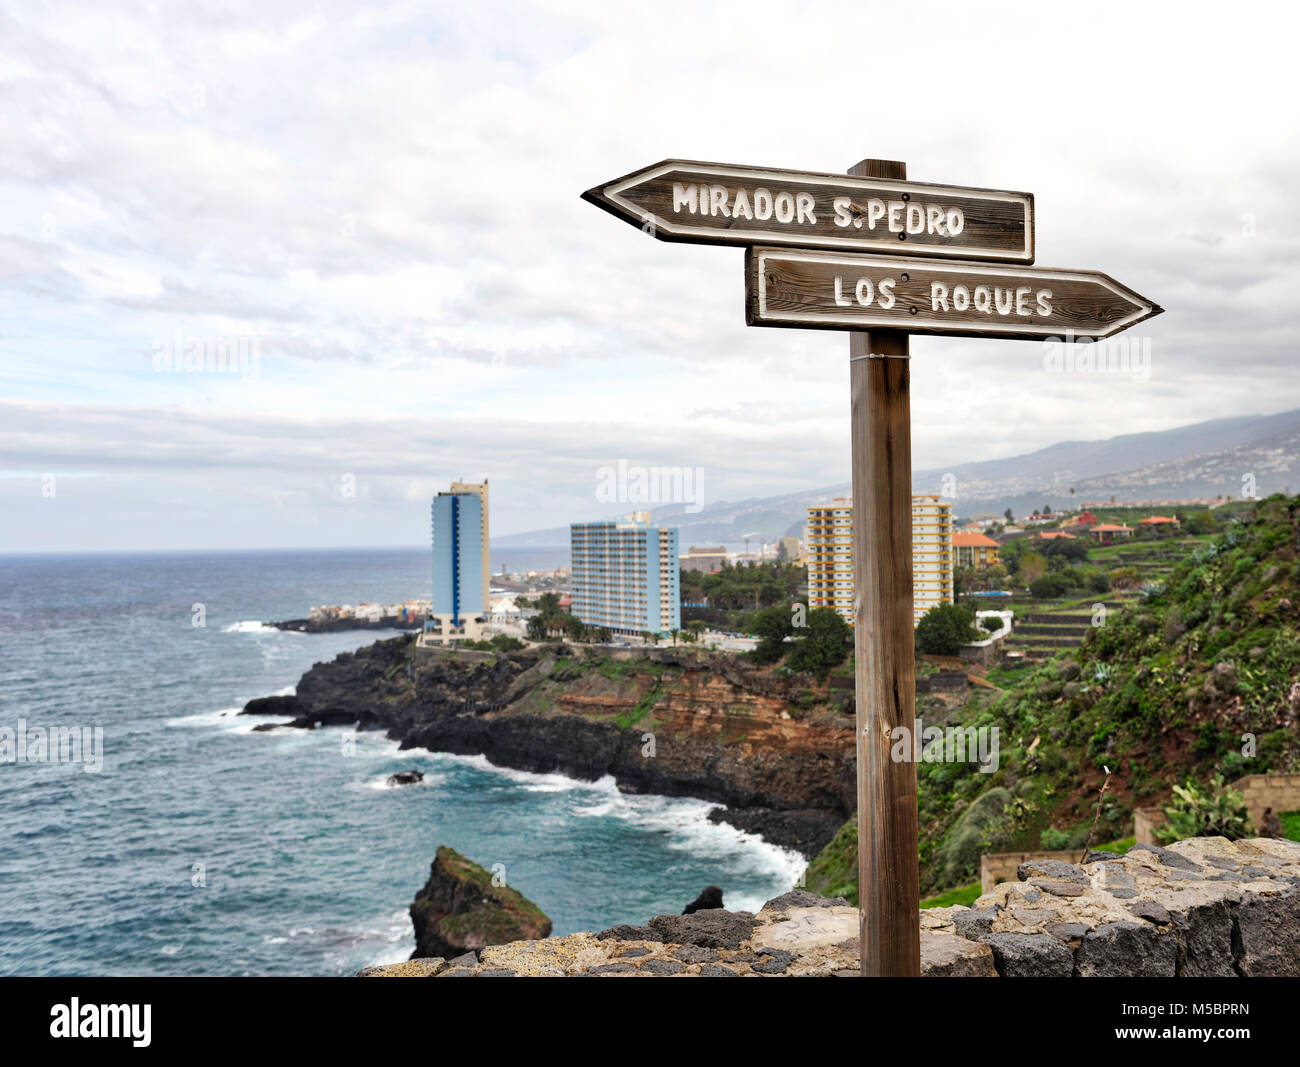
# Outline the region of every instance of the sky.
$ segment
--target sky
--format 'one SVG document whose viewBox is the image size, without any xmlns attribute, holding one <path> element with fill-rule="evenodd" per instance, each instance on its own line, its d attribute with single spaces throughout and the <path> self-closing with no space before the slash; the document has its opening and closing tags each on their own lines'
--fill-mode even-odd
<svg viewBox="0 0 1300 1067">
<path fill-rule="evenodd" d="M 870 3 L 409 3 L 0 3 L 0 552 L 426 544 L 429 496 L 455 479 L 490 477 L 494 535 L 608 516 L 619 508 L 597 497 L 601 470 L 618 464 L 699 467 L 706 504 L 846 482 L 849 475 L 848 339 L 833 332 L 746 328 L 742 250 L 658 242 L 579 199 L 582 190 L 667 157 L 839 172 L 865 157 L 905 160 L 911 179 L 1035 193 L 1038 265 L 1102 270 L 1167 309 L 1133 331 L 1150 350 L 1150 376 L 1050 371 L 1036 342 L 914 337 L 911 348 L 913 458 L 918 469 L 1014 455 L 1052 444 L 1300 407 L 1300 378 L 1294 371 L 1300 278 L 1300 138 L 1295 100 L 1295 10 L 1278 4 L 1097 3 L 1078 5 Z M 187 369 L 169 356 L 196 342 L 246 354 L 233 373 Z"/>
</svg>

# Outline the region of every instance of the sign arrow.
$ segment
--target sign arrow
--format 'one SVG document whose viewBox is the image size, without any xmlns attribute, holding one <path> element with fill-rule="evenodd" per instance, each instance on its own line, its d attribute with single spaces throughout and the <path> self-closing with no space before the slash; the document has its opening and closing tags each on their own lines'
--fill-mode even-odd
<svg viewBox="0 0 1300 1067">
<path fill-rule="evenodd" d="M 1034 223 L 1032 194 L 913 182 L 678 160 L 667 160 L 585 191 L 583 198 L 662 240 L 709 244 L 794 246 L 903 255 L 1032 263 L 1034 258 Z"/>
<path fill-rule="evenodd" d="M 1162 312 L 1162 308 L 1101 272 L 880 257 L 807 250 L 752 248 L 746 252 L 746 316 L 748 325 L 849 330 L 891 329 L 909 333 L 1020 339 L 1104 339 Z"/>
</svg>

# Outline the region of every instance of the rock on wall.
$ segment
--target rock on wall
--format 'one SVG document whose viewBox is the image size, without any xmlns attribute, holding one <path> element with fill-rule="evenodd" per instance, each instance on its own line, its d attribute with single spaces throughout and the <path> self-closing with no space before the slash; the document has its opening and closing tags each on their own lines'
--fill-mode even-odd
<svg viewBox="0 0 1300 1067">
<path fill-rule="evenodd" d="M 1019 866 L 1038 860 L 1053 860 L 1065 862 L 1072 862 L 1080 857 L 1082 849 L 1061 851 L 990 853 L 981 855 L 980 868 L 981 893 L 990 893 L 1001 882 L 1017 880 Z"/>
</svg>

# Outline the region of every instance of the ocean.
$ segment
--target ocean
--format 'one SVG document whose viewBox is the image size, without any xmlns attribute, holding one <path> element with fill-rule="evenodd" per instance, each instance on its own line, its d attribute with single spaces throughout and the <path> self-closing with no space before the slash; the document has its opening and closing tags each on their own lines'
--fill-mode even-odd
<svg viewBox="0 0 1300 1067">
<path fill-rule="evenodd" d="M 428 595 L 427 551 L 383 550 L 0 556 L 0 731 L 77 726 L 88 740 L 80 762 L 38 762 L 34 744 L 27 760 L 0 763 L 0 975 L 347 975 L 366 965 L 405 959 L 415 945 L 407 908 L 426 878 L 438 844 L 448 844 L 505 878 L 551 916 L 556 935 L 678 912 L 708 883 L 723 886 L 727 907 L 752 909 L 791 887 L 804 863 L 795 854 L 706 819 L 712 805 L 694 799 L 620 795 L 611 779 L 591 783 L 495 768 L 484 759 L 399 749 L 380 735 L 343 728 L 253 733 L 257 719 L 236 715 L 250 697 L 289 692 L 309 666 L 391 634 L 373 631 L 307 635 L 266 628 L 262 621 L 303 616 L 311 604 L 395 600 Z M 492 554 L 515 570 L 563 565 L 544 549 Z M 407 767 L 425 772 L 420 785 L 389 789 L 385 777 Z M 102 769 L 90 771 L 94 731 L 102 730 Z"/>
</svg>

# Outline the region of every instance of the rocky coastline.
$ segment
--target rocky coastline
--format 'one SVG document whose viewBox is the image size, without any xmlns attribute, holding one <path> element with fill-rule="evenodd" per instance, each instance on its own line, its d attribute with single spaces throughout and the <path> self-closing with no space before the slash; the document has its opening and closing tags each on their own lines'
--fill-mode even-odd
<svg viewBox="0 0 1300 1067">
<path fill-rule="evenodd" d="M 1187 839 L 1165 848 L 1139 845 L 1124 856 L 1094 850 L 1080 864 L 1040 860 L 1020 866 L 1016 881 L 1000 884 L 970 906 L 924 909 L 919 916 L 922 977 L 1300 977 L 1300 844 L 1275 838 L 1232 841 L 1217 837 Z M 360 977 L 857 977 L 860 972 L 858 910 L 842 900 L 797 889 L 767 902 L 757 914 L 714 907 L 685 915 L 656 915 L 643 926 L 625 924 L 601 931 L 499 943 L 454 956 L 418 956 L 404 963 L 366 968 Z"/>
<path fill-rule="evenodd" d="M 486 757 L 497 765 L 539 773 L 559 773 L 588 781 L 611 774 L 623 791 L 695 797 L 723 805 L 712 816 L 811 858 L 830 840 L 851 811 L 855 798 L 852 713 L 805 675 L 760 670 L 733 658 L 673 649 L 622 652 L 548 645 L 500 655 L 419 649 L 410 635 L 381 641 L 315 666 L 302 677 L 294 695 L 250 700 L 242 714 L 289 717 L 289 724 L 264 724 L 257 729 L 311 728 L 337 724 L 384 731 L 403 747 Z"/>
</svg>

